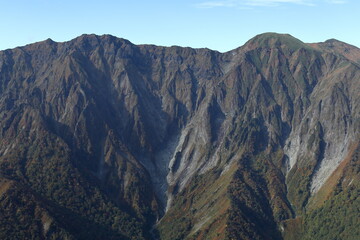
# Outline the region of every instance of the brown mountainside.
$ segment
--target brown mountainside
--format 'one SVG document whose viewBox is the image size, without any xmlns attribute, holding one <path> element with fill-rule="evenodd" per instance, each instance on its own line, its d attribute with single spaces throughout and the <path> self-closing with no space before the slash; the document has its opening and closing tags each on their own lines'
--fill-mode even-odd
<svg viewBox="0 0 360 240">
<path fill-rule="evenodd" d="M 322 43 L 315 43 L 309 44 L 310 46 L 318 49 L 323 51 L 327 51 L 333 53 L 341 55 L 356 63 L 360 64 L 360 49 L 356 47 L 346 43 L 339 41 L 335 39 L 330 39 Z"/>
<path fill-rule="evenodd" d="M 256 36 L 238 49 L 225 53 L 204 49 L 142 45 L 137 46 L 126 40 L 107 35 L 83 35 L 69 42 L 57 43 L 50 40 L 0 52 L 0 179 L 1 238 L 74 239 L 353 239 L 359 233 L 354 226 L 358 225 L 359 179 L 358 149 L 360 122 L 360 68 L 357 48 L 337 41 L 314 44 L 306 44 L 289 35 L 267 33 Z M 334 226 L 325 223 L 334 222 L 328 214 L 339 206 L 342 213 L 348 211 L 356 215 Z"/>
</svg>

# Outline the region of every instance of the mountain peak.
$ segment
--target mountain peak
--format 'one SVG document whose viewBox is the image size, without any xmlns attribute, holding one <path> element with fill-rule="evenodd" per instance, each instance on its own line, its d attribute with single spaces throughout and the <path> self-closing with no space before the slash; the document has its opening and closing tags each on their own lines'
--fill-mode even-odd
<svg viewBox="0 0 360 240">
<path fill-rule="evenodd" d="M 281 47 L 285 46 L 288 48 L 292 48 L 297 49 L 302 47 L 306 47 L 306 45 L 301 41 L 294 37 L 289 34 L 281 34 L 272 32 L 268 32 L 266 33 L 260 34 L 249 40 L 244 46 L 245 46 L 250 49 L 261 47 L 271 47 L 269 48 L 277 47 Z"/>
<path fill-rule="evenodd" d="M 316 43 L 309 44 L 311 47 L 324 51 L 333 53 L 338 54 L 356 63 L 360 63 L 360 49 L 350 44 L 340 41 L 336 39 L 329 39 L 324 42 Z"/>
<path fill-rule="evenodd" d="M 273 32 L 267 32 L 259 34 L 252 38 L 255 39 L 273 39 L 290 38 L 295 38 L 289 34 L 285 34 Z"/>
<path fill-rule="evenodd" d="M 43 42 L 50 44 L 52 44 L 56 42 L 54 41 L 50 38 L 47 39 Z"/>
<path fill-rule="evenodd" d="M 323 43 L 343 43 L 343 42 L 333 38 L 327 40 Z"/>
<path fill-rule="evenodd" d="M 110 34 L 97 35 L 95 34 L 82 34 L 82 35 L 70 41 L 79 41 L 77 42 L 86 41 L 118 41 L 116 40 L 121 41 L 131 44 L 132 44 L 129 40 L 121 38 L 116 37 Z"/>
<path fill-rule="evenodd" d="M 12 50 L 0 51 L 0 222 L 0 239 L 135 239 L 144 240 L 163 239 L 284 239 L 338 239 L 360 235 L 358 212 L 360 183 L 360 126 L 358 121 L 360 113 L 360 68 L 340 55 L 355 57 L 357 52 L 348 45 L 322 43 L 312 47 L 287 34 L 265 33 L 253 38 L 243 47 L 229 53 L 220 53 L 204 49 L 196 50 L 190 48 L 135 45 L 126 40 L 108 35 L 86 34 L 67 42 L 57 43 L 48 40 Z"/>
</svg>

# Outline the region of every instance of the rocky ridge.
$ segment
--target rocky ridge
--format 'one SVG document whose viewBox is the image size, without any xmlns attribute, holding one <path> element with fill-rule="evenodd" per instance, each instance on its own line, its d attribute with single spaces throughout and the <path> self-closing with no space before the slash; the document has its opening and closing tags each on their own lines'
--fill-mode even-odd
<svg viewBox="0 0 360 240">
<path fill-rule="evenodd" d="M 32 192 L 21 191 L 25 196 L 35 194 L 38 203 L 53 213 L 43 228 L 31 227 L 33 236 L 86 238 L 90 235 L 78 234 L 60 214 L 61 208 L 74 214 L 79 227 L 84 220 L 90 226 L 97 226 L 99 236 L 105 234 L 114 239 L 226 239 L 286 239 L 292 221 L 297 221 L 299 216 L 306 216 L 308 210 L 346 159 L 356 159 L 352 148 L 359 143 L 360 111 L 360 69 L 357 56 L 358 48 L 334 40 L 316 44 L 306 44 L 289 35 L 267 33 L 256 36 L 241 47 L 225 53 L 204 49 L 142 45 L 137 46 L 126 40 L 107 35 L 83 35 L 69 42 L 57 43 L 50 40 L 0 52 L 0 155 L 1 175 L 5 180 L 1 182 L 2 201 L 10 201 L 9 188 L 24 182 Z M 12 210 L 4 203 L 2 207 L 11 216 Z M 268 226 L 261 231 L 262 224 Z M 41 214 L 34 214 L 40 219 Z"/>
</svg>

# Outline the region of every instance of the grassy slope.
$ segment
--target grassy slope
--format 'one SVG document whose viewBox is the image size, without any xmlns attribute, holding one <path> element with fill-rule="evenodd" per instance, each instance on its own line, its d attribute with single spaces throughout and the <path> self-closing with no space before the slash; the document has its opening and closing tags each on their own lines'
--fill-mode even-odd
<svg viewBox="0 0 360 240">
<path fill-rule="evenodd" d="M 360 231 L 358 227 L 360 224 L 360 165 L 360 144 L 353 144 L 347 157 L 331 176 L 317 194 L 313 195 L 310 199 L 302 216 L 284 221 L 281 225 L 284 227 L 283 238 L 287 240 L 300 239 L 358 239 L 360 235 Z"/>
<path fill-rule="evenodd" d="M 162 240 L 171 239 L 224 239 L 225 233 L 225 228 L 228 212 L 227 212 L 230 206 L 230 201 L 227 195 L 227 187 L 230 183 L 235 168 L 231 168 L 222 174 L 221 171 L 215 170 L 215 169 L 202 175 L 196 176 L 183 191 L 178 194 L 173 204 L 173 206 L 158 225 L 159 232 Z"/>
</svg>

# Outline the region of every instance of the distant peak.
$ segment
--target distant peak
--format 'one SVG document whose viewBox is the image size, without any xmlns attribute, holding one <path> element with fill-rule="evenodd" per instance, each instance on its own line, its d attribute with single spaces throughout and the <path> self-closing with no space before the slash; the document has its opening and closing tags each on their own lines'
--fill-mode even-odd
<svg viewBox="0 0 360 240">
<path fill-rule="evenodd" d="M 45 40 L 45 42 L 50 43 L 54 43 L 54 41 L 50 38 L 49 38 Z"/>
<path fill-rule="evenodd" d="M 324 42 L 326 44 L 332 44 L 330 45 L 335 44 L 340 44 L 345 45 L 343 44 L 350 45 L 346 43 L 336 39 L 332 38 L 333 39 L 329 39 Z"/>
<path fill-rule="evenodd" d="M 332 53 L 339 54 L 351 61 L 356 63 L 359 64 L 360 62 L 360 49 L 357 47 L 347 43 L 331 38 L 333 39 L 329 39 L 324 42 L 314 43 L 308 44 L 311 46 L 319 50 Z"/>
<path fill-rule="evenodd" d="M 332 38 L 333 39 L 329 39 L 324 42 L 313 43 L 309 45 L 325 48 L 323 47 L 328 48 L 339 47 L 344 47 L 349 48 L 358 49 L 357 47 L 342 41 Z"/>
<path fill-rule="evenodd" d="M 295 38 L 293 37 L 289 34 L 285 34 L 273 32 L 265 32 L 267 33 L 262 33 L 255 36 L 254 38 L 268 39 L 275 38 L 289 38 L 287 37 Z"/>
<path fill-rule="evenodd" d="M 96 45 L 100 43 L 101 42 L 120 42 L 133 45 L 129 40 L 121 38 L 119 38 L 109 34 L 100 35 L 92 34 L 82 34 L 82 35 L 70 41 L 80 42 L 81 43 L 86 43 L 92 45 Z"/>
<path fill-rule="evenodd" d="M 36 43 L 33 43 L 36 44 L 41 44 L 52 45 L 57 43 L 50 38 L 47 39 Z M 33 44 L 29 44 L 29 45 L 33 45 Z"/>
<path fill-rule="evenodd" d="M 342 42 L 336 39 L 332 38 L 325 41 L 325 43 L 339 42 Z"/>
<path fill-rule="evenodd" d="M 301 41 L 297 39 L 289 34 L 284 34 L 272 32 L 266 32 L 268 33 L 264 33 L 257 35 L 253 38 L 251 39 L 259 41 L 265 41 L 273 39 L 280 40 L 294 40 Z"/>
<path fill-rule="evenodd" d="M 94 34 L 84 34 L 80 35 L 81 36 L 75 38 L 75 40 L 81 41 L 86 40 L 94 40 L 94 39 L 98 40 L 98 35 Z"/>
<path fill-rule="evenodd" d="M 266 33 L 260 34 L 249 40 L 245 45 L 246 45 L 251 48 L 262 47 L 270 47 L 281 46 L 283 45 L 288 47 L 289 48 L 293 48 L 297 49 L 302 47 L 306 47 L 305 43 L 292 36 L 289 34 L 282 34 L 271 32 Z"/>
</svg>

